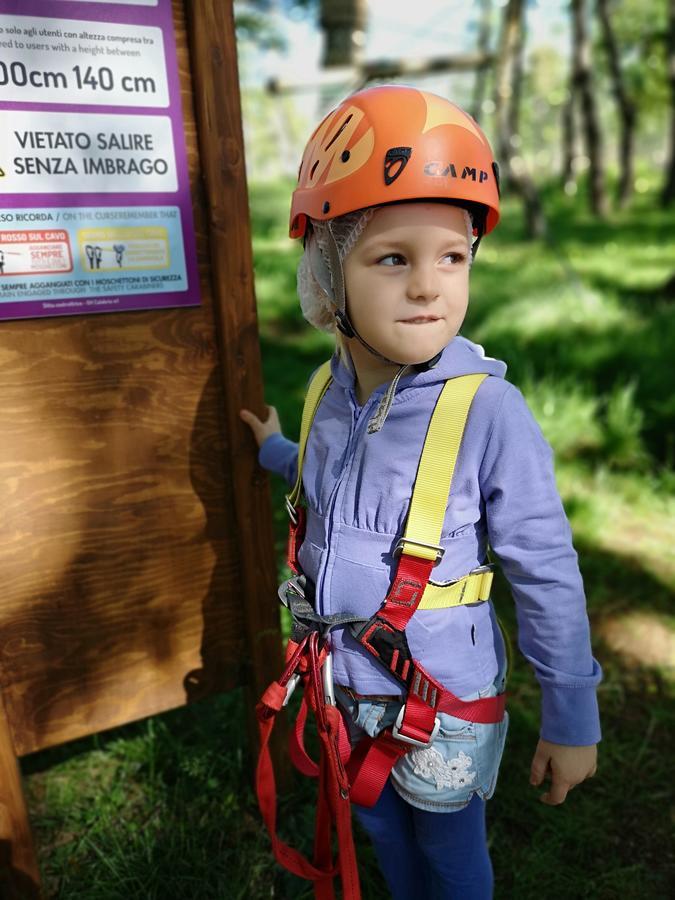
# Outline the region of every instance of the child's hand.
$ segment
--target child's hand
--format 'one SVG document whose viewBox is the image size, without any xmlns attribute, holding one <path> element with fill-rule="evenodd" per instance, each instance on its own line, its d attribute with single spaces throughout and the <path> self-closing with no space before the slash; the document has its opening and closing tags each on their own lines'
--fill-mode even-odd
<svg viewBox="0 0 675 900">
<path fill-rule="evenodd" d="M 273 406 L 265 405 L 268 411 L 268 415 L 265 421 L 260 420 L 257 416 L 247 409 L 240 409 L 240 418 L 249 425 L 259 446 L 260 447 L 267 437 L 274 433 L 281 433 L 281 428 L 279 418 L 276 410 Z"/>
<path fill-rule="evenodd" d="M 597 765 L 597 745 L 581 746 L 570 746 L 557 744 L 540 739 L 531 766 L 530 783 L 535 786 L 540 785 L 545 776 L 549 775 L 551 779 L 550 790 L 540 796 L 540 800 L 549 805 L 558 805 L 563 803 L 569 790 L 595 774 Z"/>
</svg>

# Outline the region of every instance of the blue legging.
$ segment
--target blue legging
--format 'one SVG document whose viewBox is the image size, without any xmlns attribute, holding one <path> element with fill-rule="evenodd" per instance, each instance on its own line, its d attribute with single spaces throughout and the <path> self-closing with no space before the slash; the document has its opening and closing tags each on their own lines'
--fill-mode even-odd
<svg viewBox="0 0 675 900">
<path fill-rule="evenodd" d="M 485 817 L 485 802 L 475 793 L 468 805 L 460 811 L 448 813 L 434 813 L 415 808 L 402 799 L 388 781 L 377 803 L 371 809 L 354 805 L 355 814 L 372 841 L 380 867 L 394 900 L 491 900 L 493 893 L 493 873 L 487 845 Z"/>
</svg>

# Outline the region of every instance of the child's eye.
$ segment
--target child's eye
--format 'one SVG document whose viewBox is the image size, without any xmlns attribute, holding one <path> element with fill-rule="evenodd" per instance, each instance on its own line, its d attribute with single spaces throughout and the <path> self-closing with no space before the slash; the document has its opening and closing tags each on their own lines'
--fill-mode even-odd
<svg viewBox="0 0 675 900">
<path fill-rule="evenodd" d="M 382 264 L 388 266 L 393 266 L 401 264 L 405 264 L 405 259 L 402 255 L 397 253 L 393 253 L 382 257 L 377 260 L 378 264 Z"/>
<path fill-rule="evenodd" d="M 377 263 L 385 266 L 392 267 L 406 264 L 406 258 L 401 254 L 397 253 L 393 253 L 382 257 L 377 260 Z M 466 258 L 464 254 L 456 252 L 451 252 L 442 257 L 443 260 L 449 260 L 451 265 L 459 265 L 463 263 Z"/>
</svg>

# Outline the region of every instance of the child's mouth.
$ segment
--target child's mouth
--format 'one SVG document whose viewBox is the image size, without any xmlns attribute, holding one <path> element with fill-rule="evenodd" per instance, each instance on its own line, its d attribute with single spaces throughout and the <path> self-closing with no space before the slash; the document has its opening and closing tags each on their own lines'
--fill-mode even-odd
<svg viewBox="0 0 675 900">
<path fill-rule="evenodd" d="M 411 324 L 416 325 L 423 324 L 427 324 L 439 321 L 439 317 L 416 317 L 411 319 L 403 320 L 399 320 L 404 324 Z"/>
</svg>

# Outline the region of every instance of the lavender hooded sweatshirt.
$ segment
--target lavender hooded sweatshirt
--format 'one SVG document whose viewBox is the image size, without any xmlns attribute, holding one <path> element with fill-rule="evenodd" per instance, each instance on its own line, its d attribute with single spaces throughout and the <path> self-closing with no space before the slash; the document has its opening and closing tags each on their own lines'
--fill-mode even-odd
<svg viewBox="0 0 675 900">
<path fill-rule="evenodd" d="M 596 687 L 601 678 L 601 668 L 592 655 L 584 591 L 570 530 L 555 483 L 552 452 L 519 391 L 504 379 L 506 364 L 485 356 L 481 347 L 458 335 L 444 349 L 436 366 L 424 372 L 411 372 L 401 377 L 383 427 L 369 435 L 366 428 L 388 386 L 379 386 L 361 407 L 356 399 L 353 365 L 336 351 L 330 361 L 333 380 L 318 409 L 307 444 L 303 473 L 308 529 L 298 557 L 304 573 L 316 584 L 317 609 L 322 615 L 349 612 L 368 618 L 381 607 L 396 569 L 395 545 L 402 535 L 422 447 L 434 406 L 447 378 L 472 373 L 489 373 L 473 400 L 458 458 L 441 538 L 445 553 L 430 577 L 435 583 L 456 580 L 487 561 L 488 544 L 509 582 L 516 605 L 519 649 L 533 666 L 542 691 L 541 738 L 560 744 L 589 745 L 600 740 Z M 477 691 L 495 678 L 505 652 L 491 602 L 440 610 L 417 610 L 405 630 L 412 656 L 458 697 Z M 342 627 L 332 631 L 335 681 L 362 694 L 401 694 L 401 685 Z M 274 433 L 260 446 L 259 463 L 294 484 L 297 471 L 298 444 Z"/>
</svg>

